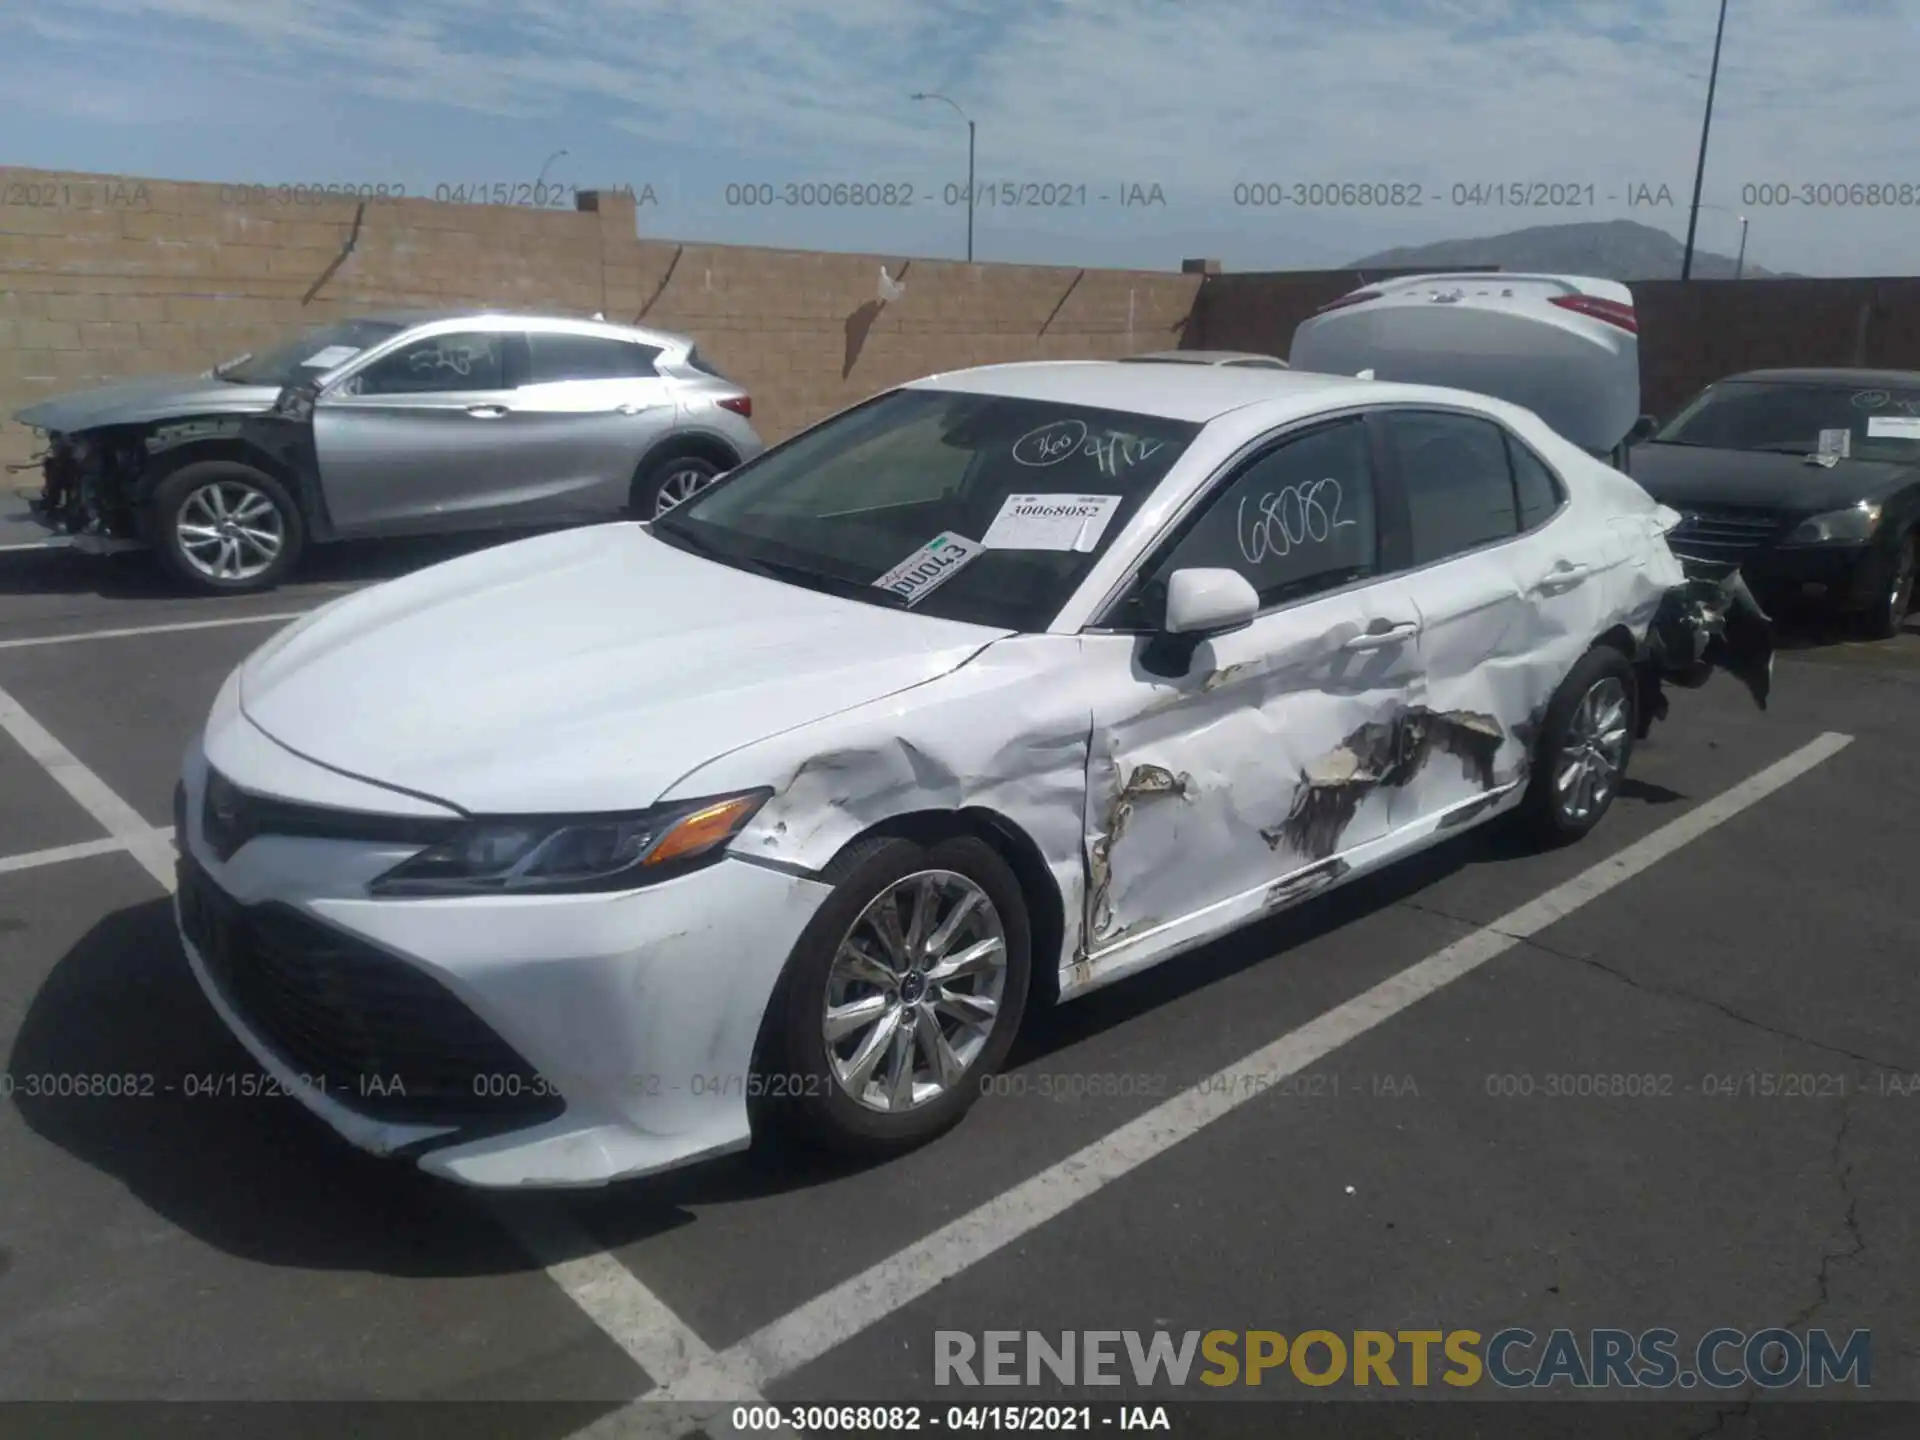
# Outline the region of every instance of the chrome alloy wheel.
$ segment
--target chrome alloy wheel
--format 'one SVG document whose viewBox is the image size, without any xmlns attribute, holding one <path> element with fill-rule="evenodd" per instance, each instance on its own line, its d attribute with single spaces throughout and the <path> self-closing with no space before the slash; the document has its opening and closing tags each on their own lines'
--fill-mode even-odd
<svg viewBox="0 0 1920 1440">
<path fill-rule="evenodd" d="M 252 579 L 267 571 L 280 557 L 286 542 L 285 520 L 270 497 L 250 484 L 235 479 L 210 482 L 191 492 L 179 508 L 175 521 L 175 534 L 182 555 L 195 570 L 211 579 L 228 581 Z"/>
<path fill-rule="evenodd" d="M 1596 681 L 1581 699 L 1572 716 L 1555 772 L 1555 797 L 1563 818 L 1576 824 L 1586 821 L 1606 805 L 1621 777 L 1627 748 L 1630 707 L 1624 683 L 1610 674 Z"/>
<path fill-rule="evenodd" d="M 823 1021 L 827 1055 L 838 1084 L 849 1097 L 871 1110 L 897 1114 L 929 1104 L 961 1082 L 991 1036 L 1006 985 L 1008 960 L 1003 922 L 988 894 L 967 876 L 948 870 L 926 870 L 898 879 L 867 905 L 842 938 L 828 973 Z"/>
<path fill-rule="evenodd" d="M 671 471 L 662 483 L 655 499 L 654 515 L 656 519 L 681 505 L 706 488 L 719 476 L 717 471 L 699 466 L 689 466 Z"/>
</svg>

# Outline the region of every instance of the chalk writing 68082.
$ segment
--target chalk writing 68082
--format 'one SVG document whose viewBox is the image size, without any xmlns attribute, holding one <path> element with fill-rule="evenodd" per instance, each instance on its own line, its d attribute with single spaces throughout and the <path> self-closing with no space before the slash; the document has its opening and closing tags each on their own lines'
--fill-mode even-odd
<svg viewBox="0 0 1920 1440">
<path fill-rule="evenodd" d="M 1268 558 L 1284 557 L 1297 547 L 1327 541 L 1333 530 L 1357 524 L 1353 519 L 1339 517 L 1343 496 L 1339 481 L 1327 477 L 1306 485 L 1291 485 L 1265 495 L 1258 501 L 1251 522 L 1248 517 L 1249 496 L 1241 499 L 1237 516 L 1237 540 L 1246 563 L 1257 565 Z"/>
</svg>

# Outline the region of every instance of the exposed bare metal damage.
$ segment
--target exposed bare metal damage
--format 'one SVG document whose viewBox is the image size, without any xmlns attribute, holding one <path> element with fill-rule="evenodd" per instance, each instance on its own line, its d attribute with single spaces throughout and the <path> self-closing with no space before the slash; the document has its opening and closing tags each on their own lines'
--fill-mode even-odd
<svg viewBox="0 0 1920 1440">
<path fill-rule="evenodd" d="M 1416 706 L 1384 723 L 1370 721 L 1345 738 L 1338 747 L 1302 770 L 1292 808 L 1283 822 L 1260 832 L 1271 849 L 1286 847 L 1314 861 L 1330 857 L 1340 848 L 1342 837 L 1367 797 L 1378 790 L 1401 788 L 1422 771 L 1436 752 L 1460 758 L 1465 777 L 1489 791 L 1495 785 L 1493 763 L 1503 739 L 1503 730 L 1494 716 L 1469 711 L 1434 714 Z"/>
</svg>

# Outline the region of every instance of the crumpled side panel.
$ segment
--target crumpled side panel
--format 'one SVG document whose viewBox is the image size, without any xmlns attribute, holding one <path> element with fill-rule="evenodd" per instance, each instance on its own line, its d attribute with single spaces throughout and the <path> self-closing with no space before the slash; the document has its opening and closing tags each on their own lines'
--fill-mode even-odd
<svg viewBox="0 0 1920 1440">
<path fill-rule="evenodd" d="M 1413 640 L 1360 652 L 1346 649 L 1376 618 L 1395 622 L 1411 617 L 1410 602 L 1393 583 L 1332 596 L 1264 617 L 1243 631 L 1222 635 L 1199 647 L 1185 676 L 1143 675 L 1129 636 L 1087 637 L 1092 668 L 1114 677 L 1099 697 L 1088 783 L 1089 950 L 1095 957 L 1131 941 L 1157 948 L 1162 930 L 1209 906 L 1228 905 L 1331 853 L 1327 848 L 1385 834 L 1392 797 L 1377 786 L 1350 787 L 1351 807 L 1318 821 L 1296 809 L 1310 776 L 1347 737 L 1372 727 L 1389 731 L 1408 705 L 1416 675 Z"/>
<path fill-rule="evenodd" d="M 1061 895 L 1066 921 L 1061 956 L 1034 958 L 1036 968 L 1067 963 L 1080 941 L 1079 922 L 1084 902 L 1083 819 L 1091 703 L 1078 637 L 1029 635 L 999 641 L 946 677 L 725 755 L 677 781 L 668 798 L 771 785 L 777 792 L 731 847 L 734 854 L 814 871 L 824 867 L 850 840 L 877 823 L 912 812 L 982 808 L 1017 826 L 1034 842 Z M 818 748 L 830 732 L 832 748 Z"/>
</svg>

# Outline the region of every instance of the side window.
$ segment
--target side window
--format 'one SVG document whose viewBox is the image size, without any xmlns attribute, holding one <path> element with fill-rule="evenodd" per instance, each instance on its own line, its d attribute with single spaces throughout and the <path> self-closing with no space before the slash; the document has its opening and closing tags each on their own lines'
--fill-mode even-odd
<svg viewBox="0 0 1920 1440">
<path fill-rule="evenodd" d="M 1361 579 L 1374 572 L 1377 554 L 1377 530 L 1367 432 L 1359 420 L 1337 423 L 1283 443 L 1248 462 L 1183 530 L 1171 548 L 1152 561 L 1113 619 L 1115 624 L 1128 629 L 1153 629 L 1164 615 L 1166 581 L 1174 571 L 1187 568 L 1231 568 L 1243 574 L 1259 593 L 1263 607 L 1302 598 Z"/>
<path fill-rule="evenodd" d="M 437 335 L 408 344 L 378 361 L 352 379 L 350 393 L 360 395 L 390 395 L 499 390 L 504 386 L 504 336 L 498 333 L 472 332 Z"/>
<path fill-rule="evenodd" d="M 539 384 L 578 380 L 598 380 L 655 376 L 654 363 L 661 351 L 633 342 L 596 336 L 534 331 L 526 335 L 531 357 L 528 383 Z"/>
<path fill-rule="evenodd" d="M 1518 533 L 1514 482 L 1501 429 L 1490 421 L 1445 412 L 1389 411 L 1381 415 L 1397 455 L 1408 505 L 1413 565 L 1424 565 Z"/>
<path fill-rule="evenodd" d="M 1562 498 L 1559 483 L 1543 461 L 1511 434 L 1506 434 L 1506 440 L 1519 512 L 1519 528 L 1523 531 L 1530 530 L 1540 524 L 1558 508 Z"/>
</svg>

